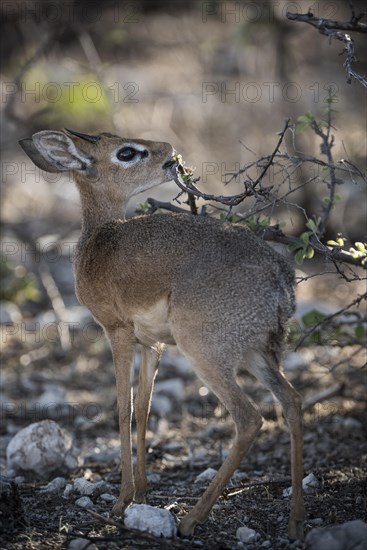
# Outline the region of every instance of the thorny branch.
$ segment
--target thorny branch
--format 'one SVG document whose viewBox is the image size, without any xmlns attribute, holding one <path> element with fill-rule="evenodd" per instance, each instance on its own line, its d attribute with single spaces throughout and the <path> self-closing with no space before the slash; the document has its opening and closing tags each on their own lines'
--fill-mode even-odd
<svg viewBox="0 0 367 550">
<path fill-rule="evenodd" d="M 284 139 L 286 131 L 291 128 L 289 119 L 287 120 L 274 150 L 271 154 L 249 163 L 229 178 L 228 182 L 240 175 L 244 175 L 245 192 L 235 195 L 215 195 L 202 192 L 196 185 L 199 178 L 183 181 L 179 170 L 173 169 L 173 179 L 180 189 L 190 196 L 219 203 L 232 208 L 250 197 L 254 197 L 256 201 L 255 206 L 246 213 L 239 216 L 240 220 L 244 221 L 254 214 L 258 216 L 261 211 L 274 207 L 279 204 L 295 206 L 288 202 L 289 195 L 308 183 L 314 181 L 316 177 L 311 178 L 296 188 L 291 186 L 283 195 L 278 194 L 273 186 L 264 186 L 261 182 L 271 166 L 280 172 L 284 181 L 290 180 L 290 169 L 296 170 L 306 162 L 321 166 L 329 171 L 329 180 L 327 184 L 329 189 L 329 196 L 327 202 L 322 205 L 322 216 L 316 233 L 311 236 L 309 245 L 317 253 L 333 262 L 344 262 L 351 265 L 361 266 L 361 261 L 337 247 L 331 249 L 322 243 L 320 239 L 324 235 L 334 202 L 336 185 L 340 182 L 336 174 L 337 170 L 347 174 L 352 178 L 360 177 L 367 183 L 366 176 L 350 162 L 345 160 L 335 163 L 331 152 L 334 142 L 334 137 L 330 134 L 331 124 L 331 109 L 328 110 L 327 130 L 323 131 L 321 125 L 314 120 L 311 124 L 311 128 L 321 139 L 321 153 L 327 156 L 327 162 L 299 153 L 295 155 L 280 152 L 279 149 Z M 304 245 L 301 238 L 284 234 L 282 230 L 277 226 L 260 227 L 256 230 L 263 239 L 289 245 Z M 157 203 L 152 199 L 148 199 L 153 211 L 159 208 L 177 212 L 185 211 L 173 205 Z M 250 177 L 249 170 L 253 168 L 261 169 L 261 173 L 255 180 Z M 308 213 L 302 211 L 306 218 Z"/>
<path fill-rule="evenodd" d="M 284 127 L 280 134 L 278 142 L 272 154 L 267 159 L 267 161 L 259 177 L 255 181 L 247 180 L 244 181 L 245 191 L 239 194 L 230 196 L 208 194 L 201 191 L 197 188 L 195 184 L 198 180 L 198 178 L 190 181 L 189 184 L 183 182 L 177 169 L 173 169 L 173 179 L 180 189 L 185 192 L 208 201 L 215 201 L 230 207 L 236 206 L 245 200 L 246 198 L 255 196 L 268 196 L 271 189 L 268 187 L 262 187 L 261 182 L 271 165 L 283 141 L 286 132 L 290 127 L 290 119 L 287 119 Z"/>
<path fill-rule="evenodd" d="M 367 24 L 359 22 L 366 15 L 363 13 L 356 15 L 351 3 L 352 15 L 350 21 L 344 22 L 320 18 L 313 15 L 311 11 L 305 14 L 301 14 L 289 12 L 286 15 L 289 20 L 308 23 L 314 27 L 322 34 L 340 41 L 344 43 L 344 49 L 343 53 L 346 53 L 346 58 L 343 65 L 346 72 L 347 83 L 351 83 L 353 78 L 359 82 L 365 87 L 367 87 L 367 82 L 366 78 L 358 74 L 353 68 L 353 64 L 357 59 L 353 40 L 347 32 L 367 33 Z"/>
</svg>

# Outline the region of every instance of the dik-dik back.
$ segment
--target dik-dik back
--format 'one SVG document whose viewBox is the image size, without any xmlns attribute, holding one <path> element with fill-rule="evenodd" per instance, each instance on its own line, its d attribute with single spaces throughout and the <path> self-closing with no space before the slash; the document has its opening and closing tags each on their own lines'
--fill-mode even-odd
<svg viewBox="0 0 367 550">
<path fill-rule="evenodd" d="M 100 310 L 108 311 L 110 321 L 131 320 L 144 309 L 150 310 L 157 303 L 167 302 L 167 323 L 169 319 L 168 310 L 179 307 L 192 312 L 192 324 L 218 321 L 229 331 L 233 324 L 237 335 L 240 331 L 247 337 L 239 343 L 243 350 L 257 340 L 264 331 L 277 331 L 293 312 L 294 306 L 293 284 L 294 278 L 293 270 L 285 259 L 245 228 L 207 218 L 178 214 L 160 214 L 136 218 L 127 222 L 118 220 L 110 221 L 100 225 L 79 245 L 75 265 L 78 297 L 100 321 L 106 323 L 107 319 L 101 317 Z M 114 295 L 114 309 L 108 306 Z M 222 348 L 226 347 L 226 343 L 221 341 Z"/>
<path fill-rule="evenodd" d="M 238 367 L 246 367 L 279 399 L 291 432 L 292 490 L 289 532 L 291 538 L 303 538 L 302 461 L 302 430 L 300 397 L 279 370 L 287 321 L 294 309 L 294 272 L 285 259 L 243 227 L 198 216 L 168 214 L 124 220 L 126 205 L 132 195 L 169 180 L 176 163 L 172 146 L 166 143 L 123 138 L 109 134 L 94 136 L 68 130 L 64 132 L 43 131 L 21 142 L 23 148 L 40 169 L 54 172 L 71 171 L 80 193 L 82 212 L 82 230 L 75 261 L 76 289 L 80 302 L 87 306 L 104 329 L 110 342 L 115 366 L 121 443 L 121 492 L 112 512 L 120 515 L 132 501 L 142 501 L 147 488 L 145 461 L 145 434 L 154 380 L 163 344 L 176 344 L 206 385 L 213 391 L 231 414 L 236 428 L 235 441 L 218 473 L 194 508 L 180 521 L 179 530 L 184 535 L 192 534 L 196 524 L 207 520 L 213 506 L 248 450 L 261 426 L 261 416 L 237 385 L 235 372 Z M 137 430 L 137 463 L 133 476 L 131 432 L 131 376 L 136 342 L 140 344 L 142 357 L 135 406 Z"/>
</svg>

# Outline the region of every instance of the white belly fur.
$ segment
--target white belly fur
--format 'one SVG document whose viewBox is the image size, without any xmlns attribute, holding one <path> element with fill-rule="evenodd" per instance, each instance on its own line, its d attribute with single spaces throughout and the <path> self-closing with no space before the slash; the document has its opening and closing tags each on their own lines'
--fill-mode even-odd
<svg viewBox="0 0 367 550">
<path fill-rule="evenodd" d="M 149 308 L 139 311 L 133 316 L 135 337 L 143 344 L 150 346 L 158 342 L 169 344 L 175 344 L 171 331 L 168 318 L 168 313 L 169 309 L 168 305 L 168 301 L 165 297 Z"/>
</svg>

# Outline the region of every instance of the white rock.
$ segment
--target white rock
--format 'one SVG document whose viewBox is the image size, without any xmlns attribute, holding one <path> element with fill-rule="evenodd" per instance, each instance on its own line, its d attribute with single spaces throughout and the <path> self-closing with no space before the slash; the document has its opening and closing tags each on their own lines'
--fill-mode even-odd
<svg viewBox="0 0 367 550">
<path fill-rule="evenodd" d="M 83 478 L 76 478 L 74 481 L 74 488 L 79 494 L 87 496 L 91 495 L 105 491 L 108 487 L 107 483 L 103 480 L 96 482 L 91 482 Z"/>
<path fill-rule="evenodd" d="M 302 481 L 302 487 L 304 492 L 307 493 L 311 493 L 317 488 L 321 485 L 320 484 L 316 477 L 315 477 L 313 473 L 310 473 L 309 475 L 305 477 Z M 283 490 L 283 497 L 290 497 L 292 494 L 292 487 L 290 487 Z"/>
<path fill-rule="evenodd" d="M 284 499 L 285 498 L 291 497 L 292 493 L 292 487 L 289 487 L 285 489 L 282 491 L 282 495 Z"/>
<path fill-rule="evenodd" d="M 208 468 L 205 470 L 196 477 L 195 482 L 196 483 L 210 481 L 214 478 L 217 473 L 217 470 L 212 468 Z"/>
<path fill-rule="evenodd" d="M 161 395 L 165 395 L 178 401 L 181 401 L 184 397 L 184 384 L 181 378 L 173 378 L 162 381 L 156 383 L 154 389 L 154 394 Z"/>
<path fill-rule="evenodd" d="M 95 484 L 89 481 L 84 478 L 76 478 L 73 483 L 74 485 L 74 489 L 80 494 L 85 496 L 93 494 L 94 490 L 95 490 L 94 485 Z"/>
<path fill-rule="evenodd" d="M 90 508 L 94 506 L 94 505 L 91 499 L 87 496 L 83 496 L 76 500 L 75 503 L 78 506 L 84 508 Z"/>
<path fill-rule="evenodd" d="M 45 488 L 41 490 L 41 492 L 50 493 L 55 493 L 60 491 L 66 487 L 67 483 L 66 479 L 62 477 L 57 477 L 55 478 L 49 482 Z"/>
<path fill-rule="evenodd" d="M 316 477 L 315 477 L 313 473 L 310 473 L 309 475 L 305 477 L 302 481 L 302 486 L 305 493 L 309 493 L 316 489 L 320 486 L 320 484 Z"/>
<path fill-rule="evenodd" d="M 50 479 L 56 474 L 68 473 L 80 465 L 79 451 L 74 445 L 71 435 L 52 420 L 45 420 L 40 422 L 34 423 L 19 431 L 12 439 L 9 443 L 6 451 L 8 468 L 20 474 L 30 473 L 35 474 L 38 478 L 46 480 Z"/>
<path fill-rule="evenodd" d="M 255 542 L 257 538 L 257 532 L 254 530 L 250 528 L 246 527 L 239 527 L 236 532 L 236 538 L 242 542 L 247 543 Z"/>
<path fill-rule="evenodd" d="M 174 519 L 171 513 L 167 510 L 150 506 L 143 504 L 133 504 L 124 512 L 124 523 L 126 527 L 148 532 L 156 536 L 162 536 L 166 538 L 171 538 L 176 536 L 177 530 Z"/>
</svg>

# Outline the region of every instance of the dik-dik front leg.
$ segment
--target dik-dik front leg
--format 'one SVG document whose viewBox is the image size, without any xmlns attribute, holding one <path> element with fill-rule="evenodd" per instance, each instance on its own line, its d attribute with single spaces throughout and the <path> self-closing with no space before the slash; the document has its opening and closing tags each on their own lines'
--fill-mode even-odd
<svg viewBox="0 0 367 550">
<path fill-rule="evenodd" d="M 134 355 L 135 341 L 134 333 L 132 327 L 116 327 L 107 331 L 112 351 L 114 363 L 116 379 L 118 412 L 120 436 L 121 448 L 121 486 L 119 498 L 112 511 L 113 515 L 121 515 L 126 507 L 134 500 L 135 490 L 133 475 L 132 456 L 131 429 L 132 405 L 132 388 L 131 379 Z"/>
<path fill-rule="evenodd" d="M 142 347 L 138 389 L 135 401 L 135 415 L 137 427 L 137 459 L 135 475 L 135 498 L 136 502 L 143 502 L 145 493 L 147 488 L 146 465 L 146 431 L 155 377 L 157 372 L 161 353 L 164 347 L 159 346 L 152 348 Z"/>
</svg>

